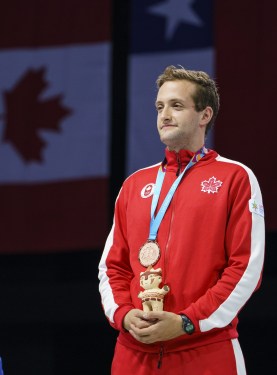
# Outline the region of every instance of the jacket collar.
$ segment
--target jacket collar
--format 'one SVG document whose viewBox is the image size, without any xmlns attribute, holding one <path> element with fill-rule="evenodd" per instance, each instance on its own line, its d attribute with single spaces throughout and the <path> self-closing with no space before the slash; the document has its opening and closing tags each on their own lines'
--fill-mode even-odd
<svg viewBox="0 0 277 375">
<path fill-rule="evenodd" d="M 183 149 L 182 149 L 178 152 L 174 151 L 170 151 L 167 147 L 165 150 L 165 158 L 162 164 L 162 166 L 163 170 L 172 171 L 176 173 L 178 175 L 186 166 L 190 161 L 194 155 L 195 153 L 191 151 Z"/>
</svg>

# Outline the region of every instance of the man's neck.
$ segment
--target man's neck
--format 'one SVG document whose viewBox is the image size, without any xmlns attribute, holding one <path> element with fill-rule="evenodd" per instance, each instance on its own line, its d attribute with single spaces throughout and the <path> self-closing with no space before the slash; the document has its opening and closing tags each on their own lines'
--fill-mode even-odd
<svg viewBox="0 0 277 375">
<path fill-rule="evenodd" d="M 200 148 L 204 146 L 204 142 L 200 145 L 193 145 L 195 146 L 190 145 L 186 145 L 174 147 L 167 146 L 167 149 L 170 151 L 175 151 L 177 153 L 181 150 L 185 150 L 190 151 L 194 153 L 198 151 Z"/>
</svg>

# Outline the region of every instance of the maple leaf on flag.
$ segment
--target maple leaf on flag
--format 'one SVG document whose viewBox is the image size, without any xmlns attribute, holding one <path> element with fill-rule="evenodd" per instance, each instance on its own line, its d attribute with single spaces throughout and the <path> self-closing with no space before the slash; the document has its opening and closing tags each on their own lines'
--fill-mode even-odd
<svg viewBox="0 0 277 375">
<path fill-rule="evenodd" d="M 40 136 L 39 131 L 44 130 L 60 132 L 59 126 L 62 119 L 71 114 L 72 110 L 60 104 L 63 98 L 61 94 L 45 99 L 40 99 L 40 96 L 48 86 L 48 84 L 44 77 L 46 69 L 43 67 L 39 69 L 28 69 L 27 71 L 10 91 L 4 91 L 5 111 L 5 126 L 3 134 L 3 142 L 10 142 L 21 156 L 25 162 L 29 162 L 33 161 L 42 162 L 42 152 L 44 147 L 46 147 L 46 143 Z"/>
<path fill-rule="evenodd" d="M 222 185 L 223 182 L 219 180 L 215 180 L 217 179 L 213 176 L 214 177 L 209 178 L 208 182 L 207 180 L 202 181 L 201 184 L 202 188 L 201 191 L 206 192 L 209 194 L 212 193 L 216 193 L 218 192 L 218 188 Z"/>
</svg>

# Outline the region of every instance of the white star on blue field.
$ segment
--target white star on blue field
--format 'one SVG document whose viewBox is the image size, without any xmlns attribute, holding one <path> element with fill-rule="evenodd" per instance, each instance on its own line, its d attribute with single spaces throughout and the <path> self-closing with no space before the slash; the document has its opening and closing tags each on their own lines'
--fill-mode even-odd
<svg viewBox="0 0 277 375">
<path fill-rule="evenodd" d="M 166 0 L 162 2 L 152 6 L 148 8 L 148 12 L 155 15 L 160 15 L 166 19 L 166 39 L 171 39 L 180 23 L 188 24 L 199 27 L 203 26 L 203 22 L 202 20 L 192 7 L 196 0 Z"/>
<path fill-rule="evenodd" d="M 190 50 L 204 48 L 210 48 L 213 44 L 213 0 L 133 0 L 131 10 L 131 28 L 130 53 L 151 53 L 161 51 L 166 52 L 182 50 Z"/>
</svg>

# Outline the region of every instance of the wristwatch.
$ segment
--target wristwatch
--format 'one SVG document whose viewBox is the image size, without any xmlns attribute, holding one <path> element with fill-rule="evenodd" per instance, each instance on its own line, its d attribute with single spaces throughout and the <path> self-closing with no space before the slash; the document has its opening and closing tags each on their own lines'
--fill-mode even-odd
<svg viewBox="0 0 277 375">
<path fill-rule="evenodd" d="M 180 314 L 180 315 L 182 319 L 182 327 L 185 333 L 189 335 L 193 334 L 195 330 L 195 328 L 192 322 L 191 321 L 186 315 Z"/>
</svg>

